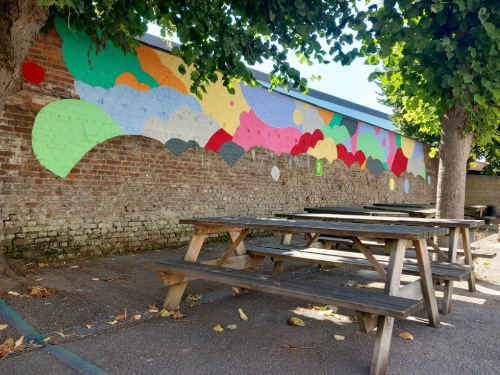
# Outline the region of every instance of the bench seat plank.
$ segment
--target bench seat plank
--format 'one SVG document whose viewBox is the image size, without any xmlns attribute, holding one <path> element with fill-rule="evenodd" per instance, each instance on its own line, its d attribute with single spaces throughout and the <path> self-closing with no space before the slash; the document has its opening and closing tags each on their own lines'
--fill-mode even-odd
<svg viewBox="0 0 500 375">
<path fill-rule="evenodd" d="M 273 245 L 266 246 L 252 246 L 247 249 L 248 253 L 255 256 L 268 256 L 273 257 L 275 261 L 285 259 L 299 261 L 303 261 L 317 264 L 350 268 L 373 270 L 373 265 L 360 253 L 314 248 L 303 248 L 299 250 L 290 250 L 284 245 Z M 465 280 L 470 272 L 470 267 L 453 263 L 435 262 L 431 262 L 431 271 L 434 280 L 447 280 L 458 281 Z M 418 276 L 419 272 L 418 264 L 414 261 L 410 260 L 405 260 L 403 264 L 403 273 L 406 274 Z M 389 257 L 382 255 L 374 255 L 374 257 L 386 270 L 388 267 Z"/>
<path fill-rule="evenodd" d="M 160 272 L 181 274 L 187 277 L 209 280 L 243 288 L 250 289 L 326 304 L 333 304 L 337 306 L 370 313 L 398 318 L 407 318 L 423 307 L 423 300 L 417 300 L 401 297 L 387 295 L 366 290 L 347 287 L 338 287 L 331 285 L 323 286 L 318 284 L 300 280 L 293 280 L 278 276 L 261 274 L 253 272 L 192 262 L 170 260 L 146 265 L 146 267 Z"/>
</svg>

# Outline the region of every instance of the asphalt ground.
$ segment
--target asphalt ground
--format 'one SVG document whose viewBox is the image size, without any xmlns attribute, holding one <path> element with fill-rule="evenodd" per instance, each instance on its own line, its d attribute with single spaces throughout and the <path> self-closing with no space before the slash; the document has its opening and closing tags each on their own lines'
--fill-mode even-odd
<svg viewBox="0 0 500 375">
<path fill-rule="evenodd" d="M 148 310 L 161 307 L 166 291 L 155 272 L 144 267 L 148 263 L 165 259 L 182 259 L 184 248 L 71 262 L 31 265 L 30 281 L 34 284 L 57 289 L 58 294 L 45 298 L 7 295 L 0 299 L 0 327 L 6 323 L 8 327 L 0 331 L 0 344 L 8 338 L 19 339 L 23 334 L 25 349 L 10 354 L 0 361 L 0 374 L 208 374 L 298 374 L 368 374 L 376 333 L 359 333 L 353 318 L 354 312 L 343 308 L 334 313 L 311 309 L 307 302 L 253 291 L 237 293 L 227 286 L 203 281 L 189 282 L 185 295 L 199 296 L 200 301 L 183 301 L 180 311 L 188 316 L 177 319 L 161 316 Z M 455 283 L 452 312 L 441 316 L 441 325 L 438 329 L 428 326 L 425 313 L 421 312 L 408 320 L 395 320 L 387 374 L 417 375 L 436 374 L 500 374 L 500 256 L 493 259 L 480 259 L 477 263 L 477 291 L 467 291 L 467 282 Z M 336 285 L 348 283 L 380 288 L 382 284 L 376 273 L 343 269 L 323 269 L 291 262 L 286 269 L 288 276 Z M 498 226 L 489 225 L 471 237 L 476 247 L 500 250 Z M 213 243 L 202 250 L 201 257 L 209 259 L 220 255 L 224 245 Z M 289 326 L 286 321 L 292 316 L 301 318 L 306 326 Z M 266 243 L 279 240 L 275 237 L 250 238 L 251 243 Z M 267 261 L 258 271 L 268 273 L 273 265 Z M 403 332 L 411 333 L 413 340 L 401 338 Z M 239 308 L 245 313 L 249 320 L 241 320 Z M 225 329 L 221 332 L 213 331 L 217 324 Z M 440 306 L 442 294 L 438 287 L 437 294 Z"/>
</svg>

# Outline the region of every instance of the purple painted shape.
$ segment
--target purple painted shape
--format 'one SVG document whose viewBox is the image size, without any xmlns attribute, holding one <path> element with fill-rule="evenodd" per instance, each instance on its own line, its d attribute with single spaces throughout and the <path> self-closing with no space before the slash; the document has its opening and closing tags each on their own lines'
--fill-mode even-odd
<svg viewBox="0 0 500 375">
<path fill-rule="evenodd" d="M 413 153 L 411 157 L 411 159 L 421 159 L 425 160 L 423 146 L 423 144 L 419 142 L 415 142 L 415 145 Z"/>
<path fill-rule="evenodd" d="M 293 127 L 297 129 L 302 133 L 302 126 L 298 126 L 294 124 L 293 117 L 296 106 L 294 100 L 291 98 L 276 92 L 269 92 L 260 88 L 249 86 L 242 83 L 241 88 L 245 99 L 260 120 L 270 126 L 276 128 L 284 128 Z"/>
<path fill-rule="evenodd" d="M 232 141 L 240 146 L 246 151 L 255 146 L 261 146 L 273 151 L 278 155 L 285 153 L 291 153 L 292 148 L 298 143 L 302 134 L 298 129 L 291 127 L 280 129 L 274 128 L 261 121 L 252 110 L 249 112 L 242 112 L 240 115 L 240 124 L 233 137 Z"/>
<path fill-rule="evenodd" d="M 404 184 L 404 190 L 406 194 L 408 194 L 410 189 L 410 184 L 408 179 L 405 179 Z"/>
</svg>

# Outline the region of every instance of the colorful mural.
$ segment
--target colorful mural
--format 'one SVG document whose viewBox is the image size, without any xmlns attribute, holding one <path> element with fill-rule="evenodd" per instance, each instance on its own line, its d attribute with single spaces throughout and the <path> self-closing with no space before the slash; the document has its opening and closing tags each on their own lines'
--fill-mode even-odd
<svg viewBox="0 0 500 375">
<path fill-rule="evenodd" d="M 389 169 L 397 178 L 405 171 L 426 178 L 423 145 L 396 134 L 326 110 L 278 93 L 241 84 L 234 85 L 237 93 L 231 96 L 221 84 L 210 85 L 202 101 L 189 94 L 189 74 L 183 75 L 176 70 L 181 61 L 170 54 L 142 45 L 135 56 L 130 54 L 124 56 L 122 51 L 112 46 L 96 55 L 87 51 L 91 41 L 87 35 L 68 29 L 64 21 L 58 20 L 55 27 L 63 40 L 63 59 L 75 79 L 74 87 L 81 100 L 61 100 L 48 105 L 41 110 L 36 118 L 32 135 L 33 149 L 40 163 L 60 177 L 66 177 L 76 163 L 93 147 L 109 138 L 124 135 L 141 135 L 158 140 L 176 156 L 193 146 L 204 147 L 217 153 L 231 166 L 252 147 L 261 146 L 279 155 L 286 153 L 293 155 L 308 154 L 318 159 L 341 160 L 349 167 L 356 163 L 364 170 L 370 170 L 377 175 Z M 43 81 L 43 72 L 36 66 L 27 64 L 25 78 L 31 82 Z M 394 189 L 395 182 L 391 178 L 390 189 Z M 405 180 L 405 192 L 409 189 Z"/>
</svg>

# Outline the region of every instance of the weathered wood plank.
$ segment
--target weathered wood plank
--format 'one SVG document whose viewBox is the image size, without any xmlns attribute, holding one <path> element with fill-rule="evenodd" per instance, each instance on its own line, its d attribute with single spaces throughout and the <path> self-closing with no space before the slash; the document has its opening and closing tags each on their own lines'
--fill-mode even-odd
<svg viewBox="0 0 500 375">
<path fill-rule="evenodd" d="M 249 289 L 253 289 L 275 294 L 316 302 L 335 305 L 341 307 L 377 314 L 383 314 L 399 318 L 405 318 L 422 308 L 423 302 L 400 297 L 390 296 L 360 289 L 345 287 L 324 286 L 300 280 L 293 280 L 271 275 L 264 275 L 247 271 L 192 262 L 178 261 L 167 261 L 154 264 L 155 269 L 165 272 L 174 272 L 188 277 L 204 279 Z"/>
</svg>

